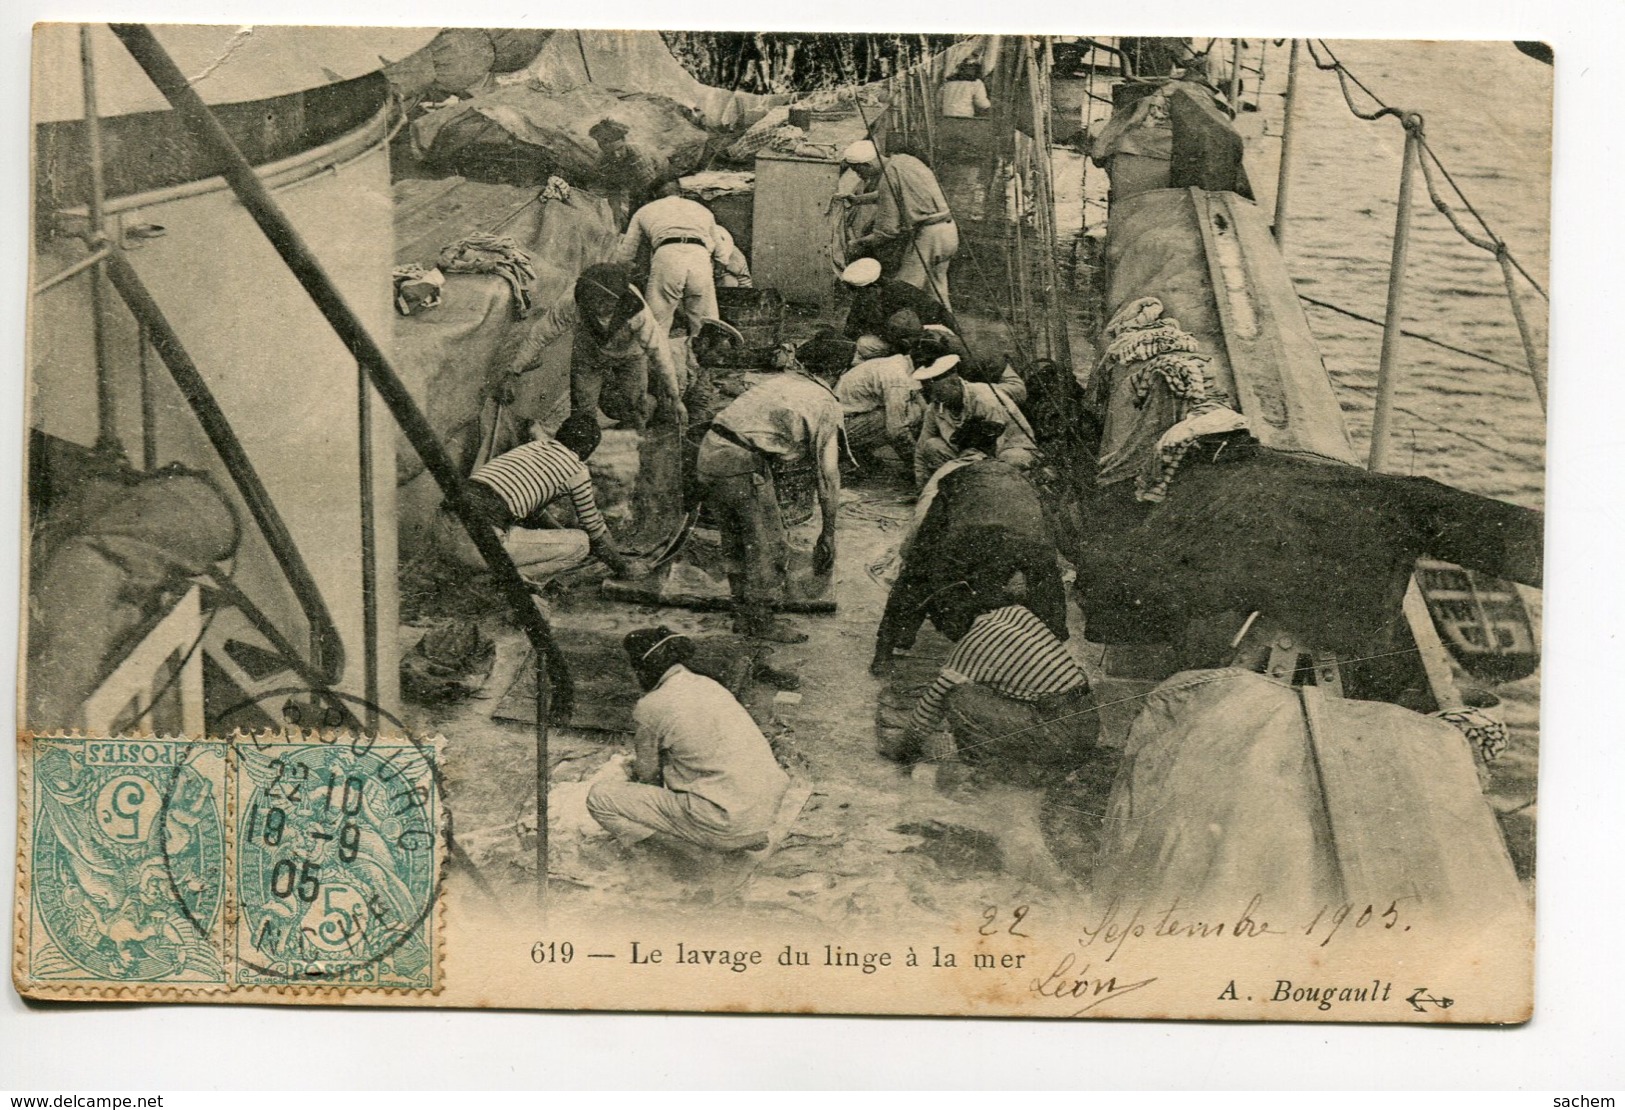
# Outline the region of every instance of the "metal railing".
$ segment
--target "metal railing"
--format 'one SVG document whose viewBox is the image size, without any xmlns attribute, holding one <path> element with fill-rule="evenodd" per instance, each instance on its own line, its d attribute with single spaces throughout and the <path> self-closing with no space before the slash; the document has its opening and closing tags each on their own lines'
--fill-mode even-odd
<svg viewBox="0 0 1625 1110">
<path fill-rule="evenodd" d="M 1547 405 L 1547 370 L 1526 315 L 1517 282 L 1519 274 L 1543 299 L 1549 299 L 1543 287 L 1527 270 L 1468 198 L 1427 140 L 1422 114 L 1391 106 L 1347 68 L 1323 40 L 1301 40 L 1317 70 L 1335 74 L 1344 102 L 1357 118 L 1373 122 L 1390 117 L 1397 119 L 1405 133 L 1372 431 L 1368 466 L 1374 470 L 1384 469 L 1388 460 L 1391 421 L 1397 387 L 1396 366 L 1400 337 L 1410 334 L 1403 327 L 1406 273 L 1416 174 L 1419 167 L 1429 200 L 1464 240 L 1492 255 L 1497 262 L 1525 356 L 1526 369 L 1543 412 Z M 1287 199 L 1291 169 L 1293 122 L 1300 40 L 1293 40 L 1284 116 L 1275 216 L 1276 241 L 1284 242 L 1288 211 Z M 1456 201 L 1482 228 L 1482 235 L 1469 229 L 1452 204 L 1443 199 L 1434 176 L 1435 169 L 1455 194 Z M 1355 90 L 1364 95 L 1375 108 L 1363 108 L 1355 100 Z"/>
<path fill-rule="evenodd" d="M 536 745 L 537 894 L 544 900 L 548 879 L 548 718 L 554 708 L 567 717 L 574 696 L 567 667 L 530 590 L 492 528 L 486 525 L 467 495 L 462 476 L 390 360 L 337 287 L 215 115 L 202 100 L 146 25 L 113 23 L 110 28 L 178 114 L 189 132 L 217 158 L 227 183 L 340 339 L 344 342 L 445 495 L 447 505 L 456 516 L 491 573 L 535 651 L 537 688 Z"/>
</svg>

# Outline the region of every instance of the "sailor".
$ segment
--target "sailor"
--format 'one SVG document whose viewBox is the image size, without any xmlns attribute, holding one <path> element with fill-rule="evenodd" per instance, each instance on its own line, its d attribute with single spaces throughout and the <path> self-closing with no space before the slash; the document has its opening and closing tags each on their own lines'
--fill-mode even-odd
<svg viewBox="0 0 1625 1110">
<path fill-rule="evenodd" d="M 972 417 L 1004 426 L 995 451 L 1000 461 L 1024 470 L 1036 463 L 1037 455 L 1033 429 L 1003 385 L 965 381 L 958 372 L 960 356 L 948 353 L 917 369 L 913 376 L 921 383 L 927 405 L 914 455 L 916 485 L 922 488 L 935 469 L 959 453 L 952 445 L 953 433 Z"/>
<path fill-rule="evenodd" d="M 719 223 L 715 227 L 713 236 L 715 247 L 713 254 L 713 277 L 717 288 L 753 288 L 753 283 L 747 259 L 726 227 Z"/>
<path fill-rule="evenodd" d="M 963 466 L 995 457 L 998 441 L 1005 428 L 1005 424 L 971 417 L 954 434 L 952 443 L 958 454 L 935 469 L 919 492 L 908 528 L 899 545 L 899 555 L 904 561 L 908 558 L 914 539 L 929 513 L 943 479 Z"/>
<path fill-rule="evenodd" d="M 928 292 L 951 312 L 952 306 L 948 282 L 950 262 L 960 247 L 958 232 L 943 192 L 930 167 L 912 155 L 898 153 L 885 156 L 884 164 L 874 143 L 866 139 L 850 145 L 842 154 L 842 166 L 850 166 L 862 176 L 867 193 L 852 197 L 850 203 L 871 202 L 876 205 L 876 217 L 871 231 L 847 244 L 849 256 L 884 251 L 890 262 L 885 269 L 897 279 Z"/>
<path fill-rule="evenodd" d="M 669 332 L 679 304 L 684 310 L 689 335 L 697 335 L 702 321 L 719 316 L 712 270 L 713 260 L 738 279 L 749 281 L 749 271 L 736 248 L 731 255 L 722 253 L 716 235 L 719 228 L 711 212 L 702 203 L 682 197 L 675 182 L 661 186 L 661 197 L 637 209 L 617 249 L 614 260 L 630 266 L 646 244 L 651 253 L 646 299 L 663 334 Z"/>
<path fill-rule="evenodd" d="M 877 332 L 858 341 L 855 358 L 859 361 L 867 358 L 902 352 L 912 352 L 926 335 L 919 316 L 911 309 L 904 308 L 892 314 L 880 324 Z"/>
<path fill-rule="evenodd" d="M 912 760 L 929 751 L 940 760 L 949 754 L 929 742 L 945 721 L 953 739 L 953 754 L 968 765 L 1026 763 L 1064 774 L 1077 768 L 1098 740 L 1099 722 L 1087 676 L 1063 642 L 1027 607 L 999 594 L 985 600 L 963 590 L 960 600 L 945 607 L 937 625 L 956 645 L 913 711 L 899 747 L 881 753 L 897 760 Z"/>
<path fill-rule="evenodd" d="M 941 116 L 953 118 L 973 118 L 991 111 L 991 103 L 982 76 L 981 63 L 975 59 L 968 59 L 959 65 L 955 71 L 942 85 L 940 99 Z"/>
<path fill-rule="evenodd" d="M 511 401 L 514 378 L 538 367 L 545 348 L 573 328 L 570 392 L 571 414 L 595 415 L 601 407 L 609 419 L 641 429 L 647 422 L 656 403 L 664 407 L 664 418 L 680 425 L 686 418 L 678 375 L 665 330 L 660 328 L 642 293 L 633 285 L 629 268 L 618 264 L 596 264 L 583 271 L 573 287 L 573 294 L 533 320 L 519 338 L 517 351 L 507 359 L 511 377 L 498 392 L 498 400 Z"/>
<path fill-rule="evenodd" d="M 844 259 L 855 258 L 855 254 L 849 248 L 849 244 L 868 234 L 872 228 L 876 213 L 874 194 L 867 191 L 864 177 L 852 167 L 842 165 L 839 171 L 833 205 L 839 205 L 844 209 L 839 225 L 838 256 Z"/>
<path fill-rule="evenodd" d="M 1020 471 L 1001 458 L 990 457 L 1005 429 L 998 422 L 971 418 L 955 431 L 955 452 L 969 457 L 939 479 L 932 499 L 908 547 L 899 576 L 890 593 L 879 628 L 871 671 L 882 673 L 896 649 L 911 648 L 922 620 L 929 616 L 940 625 L 937 615 L 951 605 L 956 591 L 967 590 L 980 597 L 1002 596 L 1018 573 L 1022 578 L 1023 603 L 1040 617 L 1058 639 L 1067 638 L 1065 590 L 1036 490 Z"/>
<path fill-rule="evenodd" d="M 527 443 L 499 456 L 477 469 L 466 483 L 466 494 L 486 523 L 497 531 L 503 546 L 525 578 L 536 586 L 595 557 L 620 577 L 628 577 L 634 568 L 619 552 L 596 503 L 591 477 L 585 463 L 598 445 L 601 433 L 595 416 L 579 412 L 566 419 L 553 438 Z M 449 513 L 441 514 L 443 535 L 453 556 L 464 565 L 481 568 L 486 565 L 460 522 Z M 578 527 L 559 527 L 549 512 L 549 506 L 567 496 Z"/>
<path fill-rule="evenodd" d="M 926 365 L 946 355 L 956 355 L 960 360 L 956 368 L 957 374 L 969 381 L 988 381 L 993 377 L 979 367 L 962 337 L 944 326 L 927 324 L 921 327 L 916 335 L 910 338 L 909 345 L 914 354 L 917 365 Z M 994 382 L 999 386 L 1005 396 L 1020 406 L 1028 400 L 1028 390 L 1025 382 L 1009 362 L 1005 361 Z M 900 326 L 894 316 L 887 336 L 895 335 Z"/>
<path fill-rule="evenodd" d="M 861 360 L 845 372 L 837 383 L 835 391 L 842 404 L 848 448 L 860 462 L 872 459 L 874 450 L 889 445 L 907 468 L 912 466 L 913 452 L 924 410 L 924 399 L 918 382 L 913 379 L 915 364 L 909 350 Z"/>
<path fill-rule="evenodd" d="M 662 626 L 630 632 L 622 642 L 643 694 L 634 710 L 634 753 L 626 781 L 600 780 L 589 791 L 585 805 L 596 821 L 627 847 L 654 838 L 664 846 L 694 846 L 718 852 L 763 848 L 789 781 L 753 718 L 724 686 L 685 667 L 695 650 L 691 640 Z"/>
<path fill-rule="evenodd" d="M 746 391 L 717 415 L 701 443 L 696 468 L 702 496 L 721 532 L 735 608 L 734 631 L 753 637 L 785 643 L 805 642 L 806 635 L 773 614 L 787 587 L 788 549 L 773 468 L 806 460 L 815 462 L 822 529 L 812 555 L 814 574 L 827 575 L 835 560 L 835 526 L 839 495 L 838 445 L 843 408 L 829 385 L 851 364 L 853 345 L 832 329 L 824 329 L 796 349 L 790 367 Z"/>
<path fill-rule="evenodd" d="M 627 143 L 628 128 L 618 120 L 606 118 L 593 125 L 588 134 L 599 146 L 600 154 L 596 167 L 597 176 L 607 190 L 617 229 L 625 228 L 632 212 L 652 198 L 656 188 L 669 174 L 653 160 L 636 148 Z"/>
<path fill-rule="evenodd" d="M 839 279 L 853 293 L 843 330 L 845 336 L 857 342 L 859 358 L 894 353 L 895 348 L 882 338 L 885 323 L 897 313 L 906 310 L 913 312 L 920 325 L 941 325 L 957 331 L 957 323 L 952 314 L 934 297 L 913 285 L 891 278 L 883 278 L 881 262 L 873 258 L 860 258 L 846 267 Z"/>
</svg>

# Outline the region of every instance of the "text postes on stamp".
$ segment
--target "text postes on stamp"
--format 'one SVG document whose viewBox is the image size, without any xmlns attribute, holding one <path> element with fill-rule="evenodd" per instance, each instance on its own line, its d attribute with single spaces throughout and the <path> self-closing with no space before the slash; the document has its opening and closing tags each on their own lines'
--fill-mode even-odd
<svg viewBox="0 0 1625 1110">
<path fill-rule="evenodd" d="M 160 740 L 35 738 L 26 806 L 32 822 L 25 851 L 32 877 L 25 942 L 18 949 L 29 979 L 43 983 L 223 985 L 222 930 L 226 892 L 226 744 Z"/>
<path fill-rule="evenodd" d="M 237 993 L 283 992 L 291 986 L 320 992 L 431 991 L 440 988 L 438 903 L 446 827 L 432 745 L 352 734 L 292 732 L 203 741 L 151 738 L 22 737 L 24 833 L 19 859 L 25 903 L 17 919 L 16 982 L 25 996 L 81 998 Z"/>
<path fill-rule="evenodd" d="M 328 734 L 314 739 L 251 738 L 237 747 L 238 774 L 234 777 L 237 863 L 233 875 L 237 908 L 235 944 L 238 984 L 321 984 L 430 990 L 434 985 L 434 907 L 438 877 L 436 850 L 441 815 L 430 758 L 413 743 Z"/>
</svg>

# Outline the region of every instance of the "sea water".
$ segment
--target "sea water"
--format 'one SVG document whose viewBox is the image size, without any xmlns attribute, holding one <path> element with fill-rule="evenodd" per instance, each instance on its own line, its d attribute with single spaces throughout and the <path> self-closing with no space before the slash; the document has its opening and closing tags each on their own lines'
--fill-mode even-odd
<svg viewBox="0 0 1625 1110">
<path fill-rule="evenodd" d="M 1550 204 L 1552 68 L 1520 54 L 1509 42 L 1332 42 L 1336 55 L 1389 105 L 1423 113 L 1426 139 L 1480 213 L 1542 286 L 1547 287 Z M 1380 320 L 1384 315 L 1404 137 L 1396 118 L 1362 121 L 1348 110 L 1333 74 L 1315 69 L 1306 51 L 1301 57 L 1285 255 L 1300 292 Z M 1426 475 L 1465 489 L 1535 508 L 1543 506 L 1545 418 L 1529 376 L 1406 338 L 1400 344 L 1390 469 Z M 1495 257 L 1464 240 L 1430 202 L 1418 171 L 1404 306 L 1406 328 L 1521 368 L 1526 359 Z M 1362 458 L 1367 446 L 1382 330 L 1322 308 L 1306 307 Z M 1282 107 L 1287 68 L 1283 49 L 1266 66 L 1265 96 L 1259 99 L 1267 136 L 1256 146 L 1272 176 L 1277 162 Z M 1539 348 L 1545 349 L 1546 302 L 1520 277 L 1519 290 Z M 1259 181 L 1260 199 L 1274 205 L 1274 180 Z M 1478 235 L 1483 233 L 1471 214 L 1457 206 L 1458 218 Z M 1442 198 L 1456 202 L 1441 174 L 1434 174 Z M 1356 91 L 1356 103 L 1369 112 L 1375 106 Z"/>
</svg>

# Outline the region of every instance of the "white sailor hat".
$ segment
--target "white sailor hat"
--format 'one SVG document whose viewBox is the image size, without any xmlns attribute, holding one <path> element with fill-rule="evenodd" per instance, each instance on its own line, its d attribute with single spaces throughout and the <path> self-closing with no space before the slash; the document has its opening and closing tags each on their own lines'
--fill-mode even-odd
<svg viewBox="0 0 1625 1110">
<path fill-rule="evenodd" d="M 923 382 L 934 379 L 956 369 L 962 360 L 958 354 L 948 354 L 938 358 L 929 364 L 916 369 L 912 375 L 912 379 Z"/>
<path fill-rule="evenodd" d="M 843 164 L 855 165 L 871 163 L 878 161 L 878 152 L 875 144 L 868 139 L 855 142 L 849 145 L 844 151 L 840 159 Z"/>
<path fill-rule="evenodd" d="M 860 258 L 847 266 L 840 276 L 840 280 L 847 285 L 856 288 L 865 287 L 874 283 L 880 278 L 882 271 L 881 263 L 875 258 Z"/>
</svg>

